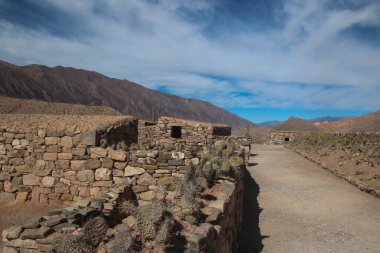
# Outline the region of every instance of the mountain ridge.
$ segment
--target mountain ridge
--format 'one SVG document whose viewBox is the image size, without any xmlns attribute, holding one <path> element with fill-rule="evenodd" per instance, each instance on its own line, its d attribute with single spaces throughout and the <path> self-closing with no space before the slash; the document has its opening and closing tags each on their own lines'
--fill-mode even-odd
<svg viewBox="0 0 380 253">
<path fill-rule="evenodd" d="M 108 106 L 117 110 L 125 114 L 136 116 L 143 119 L 151 119 L 153 107 L 156 109 L 156 117 L 163 116 L 168 116 L 207 122 L 228 124 L 236 128 L 243 128 L 247 126 L 256 126 L 255 124 L 234 114 L 214 105 L 209 102 L 196 99 L 189 99 L 149 89 L 139 84 L 125 80 L 111 78 L 97 72 L 69 67 L 58 66 L 52 67 L 36 64 L 22 66 L 18 66 L 4 61 L 0 61 L 0 95 L 17 98 L 34 99 L 51 102 L 91 105 Z"/>
</svg>

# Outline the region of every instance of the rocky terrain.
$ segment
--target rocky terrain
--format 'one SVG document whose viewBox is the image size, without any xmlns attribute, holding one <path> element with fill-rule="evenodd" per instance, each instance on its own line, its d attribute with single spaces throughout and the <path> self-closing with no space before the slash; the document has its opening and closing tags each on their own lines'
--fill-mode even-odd
<svg viewBox="0 0 380 253">
<path fill-rule="evenodd" d="M 61 115 L 111 115 L 118 116 L 122 115 L 120 112 L 112 108 L 104 106 L 89 106 L 77 104 L 57 103 L 47 102 L 31 99 L 19 99 L 1 96 L 0 97 L 0 114 L 38 114 Z"/>
<path fill-rule="evenodd" d="M 44 100 L 43 101 L 76 104 L 108 106 L 114 108 L 124 114 L 136 116 L 145 119 L 151 119 L 153 108 L 155 109 L 155 117 L 168 116 L 208 122 L 228 124 L 234 127 L 246 127 L 247 125 L 254 126 L 253 123 L 214 105 L 208 102 L 194 99 L 187 99 L 155 91 L 129 81 L 111 78 L 95 72 L 59 66 L 51 68 L 45 66 L 39 65 L 17 66 L 6 62 L 0 61 L 0 95 L 11 97 Z"/>
<path fill-rule="evenodd" d="M 303 155 L 309 159 L 318 163 L 335 174 L 360 188 L 362 190 L 380 197 L 380 134 L 350 133 L 343 134 L 321 133 L 312 133 L 296 137 L 296 139 L 288 144 L 288 147 Z"/>
<path fill-rule="evenodd" d="M 336 132 L 380 132 L 380 110 L 377 111 L 360 117 L 353 118 L 346 120 L 342 120 L 334 122 L 328 121 L 320 123 L 316 123 L 315 125 L 326 130 Z"/>
</svg>

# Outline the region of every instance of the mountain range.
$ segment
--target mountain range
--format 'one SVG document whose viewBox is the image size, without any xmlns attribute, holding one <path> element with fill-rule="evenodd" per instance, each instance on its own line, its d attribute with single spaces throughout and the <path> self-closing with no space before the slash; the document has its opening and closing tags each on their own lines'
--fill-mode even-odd
<svg viewBox="0 0 380 253">
<path fill-rule="evenodd" d="M 247 126 L 257 126 L 251 122 L 208 102 L 195 99 L 189 99 L 152 90 L 138 84 L 126 80 L 122 80 L 111 78 L 96 72 L 68 67 L 57 66 L 53 68 L 41 65 L 35 65 L 19 66 L 2 61 L 0 61 L 0 95 L 14 98 L 35 99 L 44 101 L 77 104 L 107 106 L 115 109 L 123 114 L 136 116 L 143 119 L 151 119 L 153 115 L 153 110 L 156 117 L 163 116 L 168 116 L 200 121 L 228 124 L 235 128 L 241 129 Z"/>
</svg>

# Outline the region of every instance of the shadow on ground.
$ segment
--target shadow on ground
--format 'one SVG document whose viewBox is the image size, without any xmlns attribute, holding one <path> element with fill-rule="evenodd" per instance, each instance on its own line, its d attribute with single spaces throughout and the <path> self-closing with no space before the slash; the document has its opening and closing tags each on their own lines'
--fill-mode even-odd
<svg viewBox="0 0 380 253">
<path fill-rule="evenodd" d="M 248 170 L 245 171 L 245 188 L 244 197 L 243 223 L 242 232 L 240 236 L 239 246 L 238 253 L 257 253 L 261 252 L 263 248 L 262 239 L 267 238 L 267 236 L 262 236 L 259 225 L 259 216 L 262 210 L 259 206 L 258 199 L 257 199 L 260 191 L 260 187 L 252 177 Z M 257 165 L 256 163 L 252 163 L 251 167 Z"/>
</svg>

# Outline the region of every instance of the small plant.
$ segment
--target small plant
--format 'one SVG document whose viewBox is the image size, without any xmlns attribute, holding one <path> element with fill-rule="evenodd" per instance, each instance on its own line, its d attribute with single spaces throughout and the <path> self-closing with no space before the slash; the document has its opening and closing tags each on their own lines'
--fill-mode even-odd
<svg viewBox="0 0 380 253">
<path fill-rule="evenodd" d="M 198 221 L 196 217 L 192 215 L 186 215 L 185 217 L 185 221 L 192 225 L 197 225 L 198 223 Z"/>
<path fill-rule="evenodd" d="M 162 223 L 157 233 L 155 240 L 156 243 L 163 243 L 167 242 L 170 236 L 170 233 L 173 226 L 173 220 L 169 217 L 167 217 Z"/>
<path fill-rule="evenodd" d="M 119 208 L 119 212 L 126 217 L 132 215 L 136 212 L 136 208 L 135 204 L 129 201 L 125 201 L 121 203 L 118 208 Z"/>
<path fill-rule="evenodd" d="M 139 206 L 138 212 L 136 212 L 137 226 L 141 234 L 144 239 L 153 239 L 155 238 L 157 234 L 157 230 L 163 218 L 165 209 L 162 202 L 155 201 L 151 203 L 143 206 Z"/>
<path fill-rule="evenodd" d="M 136 249 L 137 248 L 135 236 L 132 234 L 130 228 L 126 226 L 124 226 L 121 230 L 117 232 L 113 240 L 112 241 L 112 245 L 110 249 L 109 253 L 133 253 L 137 252 Z"/>
</svg>

